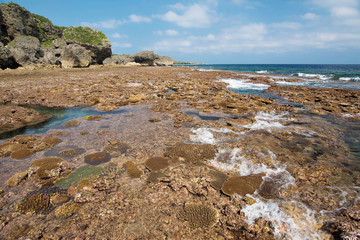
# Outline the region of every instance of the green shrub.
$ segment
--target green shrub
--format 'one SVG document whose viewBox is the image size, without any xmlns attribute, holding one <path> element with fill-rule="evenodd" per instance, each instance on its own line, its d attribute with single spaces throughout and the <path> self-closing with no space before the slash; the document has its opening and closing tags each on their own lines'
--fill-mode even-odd
<svg viewBox="0 0 360 240">
<path fill-rule="evenodd" d="M 83 43 L 86 43 L 94 45 L 103 45 L 103 41 L 107 39 L 105 35 L 100 31 L 92 29 L 88 27 L 69 27 L 64 30 L 63 35 L 64 33 L 64 38 L 68 41 L 75 41 Z"/>
</svg>

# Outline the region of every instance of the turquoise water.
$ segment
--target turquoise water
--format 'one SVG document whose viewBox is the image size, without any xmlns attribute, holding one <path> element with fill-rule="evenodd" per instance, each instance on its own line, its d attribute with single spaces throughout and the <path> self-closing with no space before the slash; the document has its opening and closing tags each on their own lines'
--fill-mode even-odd
<svg viewBox="0 0 360 240">
<path fill-rule="evenodd" d="M 45 122 L 37 124 L 33 126 L 25 127 L 8 133 L 0 134 L 0 139 L 4 139 L 13 137 L 20 134 L 36 134 L 43 133 L 53 128 L 59 128 L 67 122 L 74 119 L 92 115 L 114 114 L 123 113 L 127 111 L 125 109 L 121 109 L 114 111 L 110 112 L 106 112 L 98 111 L 90 107 L 82 107 L 62 108 L 58 109 L 39 106 L 25 106 L 35 110 L 41 113 L 48 114 L 52 114 L 53 116 L 51 119 Z"/>
<path fill-rule="evenodd" d="M 182 65 L 184 66 L 195 67 L 204 70 L 220 70 L 246 72 L 261 73 L 266 73 L 274 76 L 275 81 L 279 78 L 278 74 L 290 78 L 298 78 L 308 80 L 303 83 L 280 83 L 284 80 L 279 79 L 279 84 L 294 85 L 301 85 L 314 87 L 337 88 L 342 88 L 360 90 L 360 64 L 345 65 L 339 64 L 335 65 L 325 64 L 326 65 L 318 64 L 216 64 L 212 65 Z"/>
</svg>

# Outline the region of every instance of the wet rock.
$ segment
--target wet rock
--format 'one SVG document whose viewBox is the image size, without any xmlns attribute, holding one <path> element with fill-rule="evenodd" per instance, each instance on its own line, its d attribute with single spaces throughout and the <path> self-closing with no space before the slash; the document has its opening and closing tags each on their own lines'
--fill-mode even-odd
<svg viewBox="0 0 360 240">
<path fill-rule="evenodd" d="M 70 145 L 71 146 L 67 146 L 55 147 L 52 149 L 44 153 L 44 156 L 52 156 L 59 157 L 70 160 L 84 153 L 85 153 L 85 149 Z"/>
<path fill-rule="evenodd" d="M 234 194 L 237 194 L 241 196 L 245 196 L 247 194 L 252 194 L 258 189 L 261 184 L 263 180 L 262 177 L 266 175 L 263 174 L 255 174 L 257 175 L 243 176 L 239 176 L 229 177 L 224 183 L 221 189 L 224 194 L 231 196 Z"/>
<path fill-rule="evenodd" d="M 110 153 L 104 152 L 99 152 L 91 154 L 85 156 L 85 163 L 92 165 L 98 165 L 104 163 L 109 162 L 111 158 L 109 154 Z"/>
<path fill-rule="evenodd" d="M 18 225 L 13 227 L 10 234 L 9 239 L 12 240 L 21 239 L 23 237 L 27 236 L 27 235 L 31 230 L 32 228 L 27 224 L 21 224 L 23 225 Z"/>
<path fill-rule="evenodd" d="M 183 221 L 187 221 L 190 227 L 190 228 L 194 229 L 199 228 L 206 228 L 204 229 L 211 227 L 216 224 L 218 220 L 217 215 L 217 211 L 212 207 L 207 205 L 201 204 L 190 203 L 186 203 L 184 207 L 181 211 L 178 212 L 178 218 Z"/>
<path fill-rule="evenodd" d="M 105 147 L 105 149 L 104 150 L 110 153 L 118 153 L 123 154 L 127 153 L 130 148 L 131 150 L 131 148 L 128 144 L 123 142 L 119 142 L 116 140 L 113 142 L 109 143 L 109 145 Z"/>
<path fill-rule="evenodd" d="M 21 173 L 17 173 L 12 176 L 6 183 L 7 186 L 11 187 L 15 187 L 26 181 L 28 177 L 28 173 L 27 172 L 23 172 Z"/>
<path fill-rule="evenodd" d="M 72 120 L 64 124 L 64 127 L 72 127 L 77 126 L 81 123 L 77 120 Z"/>
<path fill-rule="evenodd" d="M 28 126 L 34 125 L 49 120 L 52 116 L 48 114 L 41 114 L 33 109 L 16 106 L 10 106 L 0 105 L 0 117 L 3 121 L 0 121 L 0 134 L 3 133 L 8 132 Z"/>
</svg>

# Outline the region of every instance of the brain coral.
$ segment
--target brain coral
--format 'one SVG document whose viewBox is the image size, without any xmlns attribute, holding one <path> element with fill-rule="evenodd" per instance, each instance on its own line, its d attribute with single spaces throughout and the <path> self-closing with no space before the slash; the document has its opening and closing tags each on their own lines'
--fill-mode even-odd
<svg viewBox="0 0 360 240">
<path fill-rule="evenodd" d="M 78 203 L 73 203 L 69 202 L 62 205 L 55 210 L 55 215 L 58 217 L 67 218 L 65 217 L 70 217 L 72 215 L 79 209 L 81 205 Z"/>
<path fill-rule="evenodd" d="M 184 207 L 180 212 L 179 210 L 178 217 L 179 219 L 184 221 L 188 221 L 189 226 L 193 229 L 200 228 L 207 228 L 213 226 L 217 221 L 217 212 L 213 207 L 201 204 L 187 203 L 186 203 Z"/>
</svg>

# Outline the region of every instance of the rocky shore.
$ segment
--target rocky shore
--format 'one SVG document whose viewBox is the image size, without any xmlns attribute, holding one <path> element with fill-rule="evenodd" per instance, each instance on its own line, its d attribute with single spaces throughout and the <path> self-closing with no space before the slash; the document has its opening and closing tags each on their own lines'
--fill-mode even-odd
<svg viewBox="0 0 360 240">
<path fill-rule="evenodd" d="M 251 82 L 270 85 L 267 91 L 278 95 L 290 102 L 304 104 L 301 108 L 272 99 L 253 95 L 241 95 L 229 90 L 221 79 L 249 79 L 249 74 L 219 71 L 206 72 L 184 67 L 161 68 L 157 67 L 136 67 L 101 66 L 84 69 L 10 70 L 0 72 L 1 111 L 0 115 L 2 131 L 10 131 L 24 125 L 8 124 L 13 122 L 30 123 L 43 118 L 22 105 L 37 105 L 55 108 L 67 108 L 88 105 L 104 113 L 75 119 L 43 134 L 21 135 L 0 141 L 1 168 L 0 173 L 0 239 L 161 239 L 343 239 L 359 237 L 360 191 L 359 161 L 345 141 L 345 125 L 360 123 L 359 91 L 332 89 L 276 86 L 267 75 L 250 76 Z"/>
</svg>

